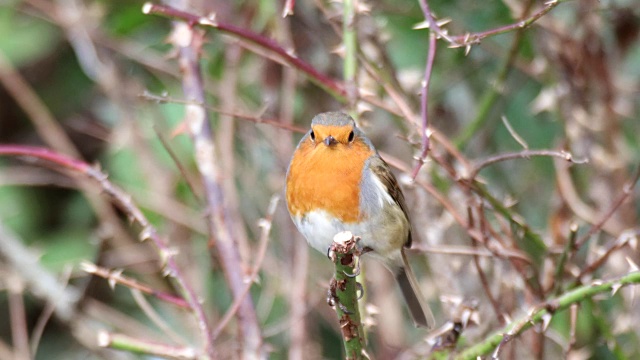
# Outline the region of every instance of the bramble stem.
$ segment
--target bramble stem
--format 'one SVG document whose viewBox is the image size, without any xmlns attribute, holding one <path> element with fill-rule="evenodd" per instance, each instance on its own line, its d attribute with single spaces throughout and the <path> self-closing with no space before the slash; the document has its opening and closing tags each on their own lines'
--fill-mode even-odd
<svg viewBox="0 0 640 360">
<path fill-rule="evenodd" d="M 338 316 L 341 333 L 346 353 L 345 359 L 364 359 L 363 351 L 365 347 L 365 336 L 358 305 L 358 290 L 359 286 L 356 280 L 356 276 L 358 272 L 359 260 L 360 253 L 356 246 L 357 240 L 350 232 L 346 231 L 336 235 L 330 249 L 330 256 L 335 265 L 336 270 L 334 279 L 331 281 L 328 300 L 330 305 L 334 307 Z"/>
</svg>

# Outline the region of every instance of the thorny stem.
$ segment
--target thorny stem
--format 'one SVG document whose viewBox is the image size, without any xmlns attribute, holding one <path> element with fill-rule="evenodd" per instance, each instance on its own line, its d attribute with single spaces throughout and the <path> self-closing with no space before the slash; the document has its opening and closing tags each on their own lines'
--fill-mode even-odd
<svg viewBox="0 0 640 360">
<path fill-rule="evenodd" d="M 504 324 L 504 317 L 500 308 L 500 304 L 493 295 L 486 275 L 480 263 L 479 256 L 474 254 L 473 259 L 475 268 L 485 293 L 491 304 L 493 309 L 501 324 Z M 487 247 L 488 241 L 486 235 L 484 217 L 482 204 L 480 202 L 475 206 L 478 213 L 480 234 L 484 238 L 483 244 Z M 468 223 L 470 228 L 473 228 L 475 224 L 472 207 L 468 206 Z M 474 248 L 478 245 L 472 238 L 471 243 Z"/>
<path fill-rule="evenodd" d="M 510 323 L 501 329 L 488 336 L 485 340 L 465 350 L 454 358 L 458 360 L 471 360 L 480 357 L 489 353 L 497 347 L 507 342 L 520 335 L 535 324 L 543 321 L 546 325 L 555 313 L 563 310 L 574 304 L 592 297 L 596 295 L 619 289 L 621 287 L 633 284 L 640 284 L 640 272 L 636 271 L 616 279 L 599 284 L 597 283 L 582 286 L 564 294 L 555 299 L 547 301 L 540 306 L 536 307 L 532 314 L 521 318 Z"/>
<path fill-rule="evenodd" d="M 638 166 L 634 175 L 630 181 L 623 187 L 622 192 L 612 204 L 608 211 L 602 216 L 598 222 L 591 226 L 591 228 L 582 236 L 576 241 L 572 256 L 576 253 L 579 248 L 593 235 L 601 229 L 604 225 L 613 215 L 624 202 L 633 192 L 634 188 L 640 179 L 640 166 Z"/>
<path fill-rule="evenodd" d="M 438 38 L 443 38 L 448 42 L 453 44 L 454 42 L 449 36 L 446 31 L 441 28 L 438 23 L 435 19 L 435 17 L 431 11 L 427 1 L 425 0 L 419 0 L 420 5 L 428 26 L 431 32 L 436 34 Z"/>
<path fill-rule="evenodd" d="M 193 348 L 189 347 L 184 347 L 174 346 L 136 339 L 122 334 L 114 334 L 103 331 L 98 334 L 98 345 L 102 347 L 107 347 L 131 352 L 158 356 L 163 357 L 181 359 L 197 359 L 198 357 Z"/>
<path fill-rule="evenodd" d="M 564 274 L 565 268 L 565 264 L 569 255 L 574 247 L 577 235 L 578 228 L 577 224 L 572 224 L 570 227 L 570 235 L 564 250 L 559 260 L 558 261 L 554 277 L 555 287 L 555 295 L 559 295 L 561 291 L 562 287 L 562 279 Z"/>
<path fill-rule="evenodd" d="M 164 5 L 145 3 L 143 7 L 143 13 L 163 16 L 184 21 L 191 26 L 199 25 L 205 27 L 211 27 L 227 33 L 232 34 L 255 44 L 276 54 L 284 60 L 309 76 L 310 79 L 325 89 L 339 98 L 343 98 L 347 95 L 344 86 L 337 81 L 321 73 L 308 63 L 302 60 L 273 40 L 251 31 L 244 28 L 218 21 L 215 17 L 205 17 L 192 14 Z"/>
<path fill-rule="evenodd" d="M 553 0 L 546 2 L 544 7 L 527 18 L 514 23 L 486 31 L 466 34 L 464 35 L 452 36 L 450 42 L 453 47 L 469 46 L 469 45 L 478 43 L 485 38 L 509 32 L 514 30 L 527 28 L 545 15 L 558 5 L 568 0 Z"/>
<path fill-rule="evenodd" d="M 265 218 L 261 219 L 259 225 L 262 229 L 262 230 L 259 242 L 259 248 L 256 257 L 256 262 L 245 287 L 242 292 L 241 297 L 236 298 L 223 317 L 219 320 L 217 325 L 213 332 L 212 336 L 214 340 L 216 339 L 230 320 L 240 308 L 244 299 L 248 294 L 252 286 L 255 282 L 257 278 L 262 265 L 266 253 L 269 236 L 272 226 L 273 217 L 276 210 L 279 198 L 276 194 L 271 199 Z"/>
<path fill-rule="evenodd" d="M 234 231 L 224 207 L 225 199 L 217 155 L 217 151 L 208 114 L 202 105 L 188 104 L 185 110 L 185 119 L 194 145 L 195 159 L 203 184 L 208 211 L 207 218 L 210 237 L 209 246 L 217 250 L 219 254 L 218 259 L 222 266 L 223 272 L 234 299 L 242 299 L 239 311 L 236 314 L 239 323 L 243 344 L 243 358 L 264 358 L 261 332 L 252 299 L 243 295 L 245 285 L 241 271 L 241 259 L 237 244 L 234 240 Z M 203 41 L 203 34 L 186 23 L 175 23 L 173 42 L 179 54 L 178 59 L 182 73 L 182 85 L 185 98 L 199 104 L 205 104 L 204 87 L 199 62 L 200 47 Z M 206 332 L 208 353 L 214 354 L 211 328 L 207 327 Z"/>
<path fill-rule="evenodd" d="M 577 160 L 569 153 L 565 151 L 543 150 L 525 150 L 518 152 L 508 153 L 497 155 L 481 161 L 474 167 L 468 179 L 474 179 L 482 169 L 490 165 L 507 160 L 520 159 L 527 159 L 533 157 L 556 157 L 572 163 L 581 164 L 587 163 L 589 160 Z"/>
<path fill-rule="evenodd" d="M 358 288 L 355 274 L 359 261 L 359 251 L 357 245 L 357 239 L 350 232 L 346 231 L 336 235 L 330 249 L 330 256 L 335 265 L 335 276 L 331 283 L 329 293 L 329 303 L 333 305 L 338 316 L 342 338 L 344 345 L 347 359 L 364 359 L 363 352 L 365 348 L 365 336 L 358 305 Z"/>
<path fill-rule="evenodd" d="M 430 83 L 437 46 L 436 37 L 432 31 L 430 31 L 429 38 L 429 46 L 424 78 L 422 86 L 421 101 L 421 116 L 422 120 L 421 135 L 422 138 L 421 151 L 416 164 L 412 173 L 412 179 L 416 178 L 420 169 L 424 163 L 424 161 L 429 151 L 430 147 L 429 121 L 428 114 L 429 85 Z M 426 7 L 426 1 L 423 0 L 424 3 Z"/>
<path fill-rule="evenodd" d="M 139 97 L 146 100 L 154 101 L 160 103 L 168 103 L 190 105 L 197 105 L 205 107 L 209 111 L 228 116 L 233 118 L 251 122 L 255 124 L 263 124 L 275 127 L 280 129 L 287 130 L 297 133 L 303 134 L 307 132 L 307 129 L 293 125 L 280 122 L 278 119 L 272 118 L 263 118 L 260 114 L 254 115 L 243 113 L 242 112 L 228 111 L 207 104 L 197 103 L 197 102 L 174 98 L 162 95 L 157 95 L 144 91 Z"/>
<path fill-rule="evenodd" d="M 205 313 L 196 293 L 183 275 L 175 260 L 175 251 L 171 249 L 165 240 L 159 236 L 156 230 L 150 223 L 143 213 L 133 202 L 129 196 L 109 181 L 106 174 L 82 161 L 77 160 L 44 148 L 15 145 L 0 145 L 0 155 L 27 156 L 47 161 L 56 164 L 85 176 L 97 182 L 105 193 L 111 197 L 116 205 L 122 209 L 127 215 L 141 226 L 142 230 L 139 236 L 141 241 L 150 239 L 158 250 L 162 263 L 163 271 L 165 275 L 175 280 L 178 286 L 195 317 L 205 339 L 208 343 L 210 327 Z"/>
<path fill-rule="evenodd" d="M 116 284 L 120 284 L 131 289 L 137 290 L 148 295 L 154 296 L 160 300 L 165 301 L 179 307 L 188 308 L 189 304 L 183 299 L 172 294 L 171 294 L 156 290 L 149 286 L 141 283 L 135 279 L 122 275 L 122 272 L 117 270 L 111 270 L 101 267 L 89 262 L 81 262 L 80 267 L 87 273 L 106 279 L 112 288 Z"/>
<path fill-rule="evenodd" d="M 348 92 L 344 84 L 321 73 L 310 64 L 300 59 L 274 40 L 246 29 L 218 21 L 214 16 L 206 17 L 191 14 L 165 5 L 146 3 L 143 7 L 143 12 L 147 14 L 154 14 L 176 19 L 180 19 L 191 25 L 197 25 L 214 28 L 255 44 L 279 56 L 288 64 L 307 74 L 310 80 L 322 87 L 342 101 L 348 100 Z M 564 0 L 550 2 L 547 6 L 529 18 L 507 26 L 483 32 L 451 37 L 447 35 L 446 31 L 442 30 L 431 13 L 425 0 L 421 0 L 427 10 L 427 19 L 431 30 L 434 30 L 438 37 L 445 39 L 454 47 L 472 45 L 469 41 L 473 39 L 475 43 L 486 37 L 529 26 Z M 497 97 L 497 89 L 489 94 L 483 99 L 481 109 L 476 119 L 485 117 Z M 508 70 L 508 66 L 498 75 L 498 79 L 503 78 Z M 373 105 L 382 105 L 372 99 L 362 98 Z M 515 41 L 511 52 L 515 53 L 519 41 Z M 505 64 L 511 64 L 510 58 Z M 393 113 L 393 109 L 386 109 Z"/>
<path fill-rule="evenodd" d="M 608 244 L 607 248 L 603 254 L 582 269 L 580 273 L 577 277 L 577 282 L 581 282 L 584 276 L 593 272 L 597 269 L 616 251 L 627 245 L 631 240 L 639 236 L 640 236 L 640 230 L 629 230 L 624 232 L 617 238 Z"/>
</svg>

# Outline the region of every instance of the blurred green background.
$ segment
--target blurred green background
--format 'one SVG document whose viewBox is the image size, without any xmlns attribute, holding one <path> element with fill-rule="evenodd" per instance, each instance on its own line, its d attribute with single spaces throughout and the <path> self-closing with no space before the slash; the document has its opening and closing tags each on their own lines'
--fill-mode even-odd
<svg viewBox="0 0 640 360">
<path fill-rule="evenodd" d="M 541 284 L 540 294 L 532 294 L 516 264 L 493 253 L 478 259 L 503 314 L 514 319 L 553 294 L 554 285 L 568 290 L 578 273 L 626 234 L 638 235 L 638 188 L 566 266 L 561 279 L 552 276 L 570 234 L 569 224 L 578 224 L 580 236 L 598 222 L 624 190 L 640 161 L 640 9 L 636 0 L 565 1 L 529 28 L 489 37 L 465 51 L 439 39 L 430 89 L 429 110 L 431 125 L 473 165 L 494 155 L 523 150 L 512 134 L 517 133 L 531 149 L 565 150 L 589 163 L 569 166 L 547 156 L 501 162 L 481 170 L 479 179 L 492 197 L 507 207 L 508 218 L 485 196 L 468 190 L 459 180 L 467 174 L 460 160 L 437 140 L 418 178 L 434 186 L 466 220 L 467 208 L 484 207 L 487 243 L 473 246 L 466 229 L 425 189 L 402 180 L 408 176 L 398 171 L 411 209 L 419 250 L 411 256 L 440 325 L 457 317 L 469 302 L 478 302 L 472 312 L 478 316 L 463 333 L 461 346 L 474 344 L 500 325 L 471 257 L 455 249 L 504 249 L 518 251 L 533 260 L 523 270 Z M 179 264 L 203 300 L 214 325 L 232 302 L 215 250 L 209 253 L 201 183 L 193 157 L 193 146 L 183 125 L 184 109 L 180 70 L 170 40 L 172 19 L 142 14 L 142 1 L 10 0 L 0 2 L 0 143 L 42 146 L 65 152 L 59 145 L 69 141 L 86 162 L 99 165 L 111 181 L 127 192 L 179 254 Z M 79 188 L 76 175 L 34 160 L 1 156 L 0 165 L 0 259 L 0 359 L 25 357 L 16 338 L 16 320 L 23 318 L 34 359 L 151 358 L 98 347 L 95 340 L 100 329 L 164 343 L 198 346 L 197 328 L 188 312 L 146 296 L 167 327 L 157 325 L 127 288 L 88 275 L 78 267 L 85 260 L 123 273 L 159 290 L 175 293 L 175 286 L 162 275 L 159 256 L 151 244 L 137 241 L 139 229 L 130 225 L 125 214 L 105 200 L 101 209 L 88 198 L 100 198 L 97 188 Z M 248 116 L 306 128 L 316 113 L 345 109 L 344 103 L 316 85 L 294 67 L 281 65 L 272 54 L 240 37 L 209 29 L 200 56 L 227 205 L 243 260 L 239 270 L 246 274 L 254 263 L 261 231 L 257 222 L 265 216 L 271 197 L 282 193 L 287 164 L 301 133 L 241 119 Z M 359 100 L 360 124 L 383 154 L 397 159 L 410 169 L 419 150 L 420 132 L 399 110 L 403 104 L 419 119 L 420 91 L 428 48 L 428 30 L 412 28 L 425 19 L 417 0 L 358 2 L 359 89 L 385 106 Z M 332 268 L 324 256 L 307 250 L 280 200 L 259 278 L 251 293 L 272 358 L 340 358 L 342 351 L 335 316 L 324 300 Z M 502 358 L 640 359 L 640 306 L 629 288 L 610 296 L 583 301 L 578 308 L 573 345 L 569 312 L 558 313 L 542 336 L 532 330 L 505 347 Z M 216 13 L 216 19 L 273 39 L 324 74 L 338 81 L 342 78 L 341 2 L 296 1 L 294 15 L 282 19 L 283 1 L 193 1 L 186 9 L 193 14 Z M 378 309 L 370 313 L 370 352 L 380 359 L 415 358 L 428 353 L 427 334 L 411 325 L 391 278 L 376 262 L 366 262 L 368 300 Z M 545 6 L 542 1 L 478 1 L 430 1 L 437 18 L 451 20 L 444 28 L 453 35 L 485 31 L 513 23 Z M 49 316 L 51 302 L 6 252 L 10 241 L 32 254 L 36 266 L 77 295 L 72 317 Z M 625 243 L 580 282 L 610 278 L 630 271 L 625 258 L 639 262 L 638 249 Z M 237 330 L 233 321 L 215 343 L 221 358 L 236 358 Z"/>
</svg>

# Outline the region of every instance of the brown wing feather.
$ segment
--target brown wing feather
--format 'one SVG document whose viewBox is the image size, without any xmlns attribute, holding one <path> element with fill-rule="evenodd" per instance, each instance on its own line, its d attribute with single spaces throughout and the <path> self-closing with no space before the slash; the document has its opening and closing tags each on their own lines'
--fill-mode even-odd
<svg viewBox="0 0 640 360">
<path fill-rule="evenodd" d="M 404 196 L 401 189 L 398 184 L 397 180 L 391 171 L 389 166 L 381 157 L 377 156 L 370 161 L 370 168 L 377 176 L 385 187 L 392 198 L 401 209 L 410 225 L 410 221 Z M 410 226 L 407 239 L 404 245 L 405 248 L 410 248 L 412 243 L 411 226 Z"/>
</svg>

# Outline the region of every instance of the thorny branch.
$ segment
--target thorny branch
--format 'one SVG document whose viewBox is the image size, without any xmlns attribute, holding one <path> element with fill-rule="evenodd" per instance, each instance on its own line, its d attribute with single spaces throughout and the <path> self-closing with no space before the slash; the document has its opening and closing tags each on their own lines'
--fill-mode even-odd
<svg viewBox="0 0 640 360">
<path fill-rule="evenodd" d="M 129 196 L 109 181 L 106 174 L 82 161 L 77 160 L 43 148 L 14 145 L 0 145 L 0 155 L 24 156 L 39 159 L 59 165 L 66 169 L 80 174 L 98 183 L 104 192 L 112 198 L 115 204 L 123 210 L 131 219 L 139 224 L 142 229 L 139 236 L 140 241 L 151 240 L 158 250 L 162 263 L 163 273 L 176 282 L 197 321 L 202 332 L 203 341 L 208 342 L 210 325 L 208 323 L 207 317 L 196 293 L 183 275 L 175 260 L 177 254 L 157 232 L 140 209 L 134 203 Z"/>
<path fill-rule="evenodd" d="M 294 66 L 309 76 L 309 78 L 316 82 L 330 92 L 340 97 L 346 97 L 346 92 L 343 85 L 337 81 L 317 71 L 313 66 L 302 60 L 273 40 L 243 28 L 222 22 L 215 18 L 215 13 L 207 17 L 199 16 L 164 5 L 150 3 L 146 3 L 143 7 L 143 13 L 147 14 L 163 16 L 184 21 L 191 26 L 197 25 L 214 28 L 223 32 L 229 33 L 251 42 L 276 54 L 288 63 Z"/>
<path fill-rule="evenodd" d="M 640 284 L 640 272 L 636 271 L 615 279 L 601 283 L 600 282 L 582 286 L 566 293 L 556 299 L 550 300 L 534 308 L 529 315 L 513 321 L 501 329 L 490 335 L 479 343 L 468 348 L 454 358 L 460 360 L 466 359 L 470 360 L 487 354 L 494 350 L 493 354 L 493 358 L 498 358 L 500 347 L 536 324 L 542 322 L 542 330 L 545 331 L 549 323 L 554 314 L 567 308 L 574 304 L 599 294 L 608 292 L 613 290 L 618 291 L 621 287 L 631 285 Z"/>
<path fill-rule="evenodd" d="M 482 169 L 490 165 L 507 160 L 520 159 L 528 159 L 532 157 L 537 157 L 541 156 L 548 157 L 555 157 L 566 160 L 566 161 L 577 164 L 584 164 L 589 161 L 587 159 L 577 160 L 569 153 L 565 151 L 541 150 L 528 150 L 528 149 L 519 152 L 500 154 L 481 161 L 476 164 L 472 170 L 469 179 L 474 179 Z"/>
<path fill-rule="evenodd" d="M 191 25 L 211 26 L 255 44 L 274 53 L 286 63 L 307 74 L 310 78 L 333 94 L 344 95 L 344 85 L 315 70 L 312 66 L 301 61 L 283 46 L 267 38 L 244 29 L 225 24 L 219 24 L 213 16 L 201 17 L 185 13 L 171 8 L 147 4 L 145 9 L 174 18 L 184 19 Z M 568 153 L 543 150 L 528 150 L 518 153 L 503 154 L 479 161 L 472 166 L 468 161 L 444 135 L 433 129 L 436 150 L 444 150 L 446 155 L 436 155 L 437 162 L 456 183 L 462 189 L 470 187 L 474 184 L 464 180 L 475 179 L 484 168 L 500 161 L 525 158 L 532 156 L 552 156 L 574 162 Z M 421 181 L 416 183 L 436 198 L 453 216 L 475 241 L 481 242 L 488 250 L 480 249 L 452 249 L 453 253 L 506 258 L 532 263 L 526 253 L 516 247 L 510 248 L 503 243 L 497 248 L 490 248 L 487 239 L 491 237 L 498 237 L 490 226 L 482 230 L 488 223 L 485 214 L 479 214 L 478 224 L 474 227 L 459 214 L 454 199 L 450 199 L 441 188 Z M 484 38 L 529 26 L 546 14 L 563 1 L 552 1 L 533 14 L 518 22 L 488 31 L 457 36 L 451 36 L 443 29 L 429 9 L 426 1 L 420 0 L 431 32 L 429 41 L 435 43 L 436 38 L 444 39 L 453 47 L 465 46 L 468 51 L 472 44 L 477 44 Z M 577 241 L 575 247 L 570 243 L 568 248 L 572 255 L 593 235 L 597 233 L 629 197 L 637 180 L 637 174 L 635 179 L 612 204 L 610 209 L 601 215 L 585 235 Z M 425 71 L 425 87 L 421 101 L 422 113 L 422 135 L 421 154 L 418 164 L 412 173 L 415 178 L 430 147 L 428 133 L 427 102 L 426 91 L 433 61 L 428 59 Z M 412 124 L 417 125 L 417 116 L 411 116 L 411 108 L 400 98 L 403 94 L 394 94 L 387 90 L 400 111 L 378 99 L 369 101 L 379 107 L 398 115 L 405 116 Z M 585 267 L 578 278 L 591 273 L 602 265 L 612 253 L 628 243 L 628 238 L 621 237 L 612 240 L 608 243 L 603 254 Z M 528 231 L 528 225 L 521 221 L 520 217 L 506 206 L 494 206 L 495 213 L 499 219 L 516 224 L 514 232 Z M 263 120 L 261 115 L 254 116 L 220 111 L 215 108 L 207 106 L 205 102 L 187 98 L 184 102 L 188 108 L 203 107 L 210 110 L 260 123 L 270 123 L 268 119 Z M 238 311 L 239 304 L 246 298 L 251 282 L 242 286 L 241 296 L 234 298 L 234 303 L 220 323 L 225 324 L 232 315 Z M 283 13 L 290 14 L 293 8 L 294 1 L 287 1 Z M 452 157 L 459 163 L 449 162 L 448 156 Z M 252 278 L 256 277 L 257 266 L 253 269 Z M 485 194 L 479 190 L 477 195 L 484 198 Z M 559 264 L 572 260 L 565 257 Z M 305 131 L 291 127 L 287 130 L 298 131 Z M 492 198 L 489 202 L 496 204 L 497 200 Z M 505 230 L 506 236 L 512 235 L 509 231 Z M 153 99 L 157 101 L 168 101 L 165 99 Z M 270 125 L 278 126 L 275 121 Z M 410 171 L 405 167 L 404 172 Z"/>
<path fill-rule="evenodd" d="M 621 193 L 613 202 L 608 210 L 603 214 L 598 222 L 590 227 L 590 229 L 582 236 L 577 240 L 572 255 L 575 255 L 575 252 L 593 235 L 599 231 L 602 227 L 614 214 L 633 192 L 634 188 L 640 179 L 640 167 L 639 165 L 632 178 L 623 188 Z"/>
<path fill-rule="evenodd" d="M 173 44 L 178 52 L 178 59 L 182 73 L 182 86 L 186 98 L 195 102 L 185 106 L 185 120 L 194 145 L 195 159 L 203 184 L 206 202 L 208 208 L 207 221 L 210 235 L 209 244 L 212 250 L 216 249 L 219 254 L 218 259 L 221 263 L 224 274 L 234 299 L 240 299 L 240 310 L 236 313 L 241 331 L 243 356 L 249 358 L 264 358 L 261 331 L 252 299 L 243 295 L 245 287 L 241 271 L 242 265 L 238 246 L 234 239 L 234 232 L 225 209 L 225 197 L 222 185 L 219 160 L 208 113 L 202 105 L 206 102 L 203 81 L 199 63 L 200 49 L 203 42 L 202 31 L 182 22 L 176 22 L 174 26 Z M 215 354 L 212 342 L 212 330 L 208 325 L 200 330 L 207 334 L 206 351 L 211 355 Z"/>
</svg>

